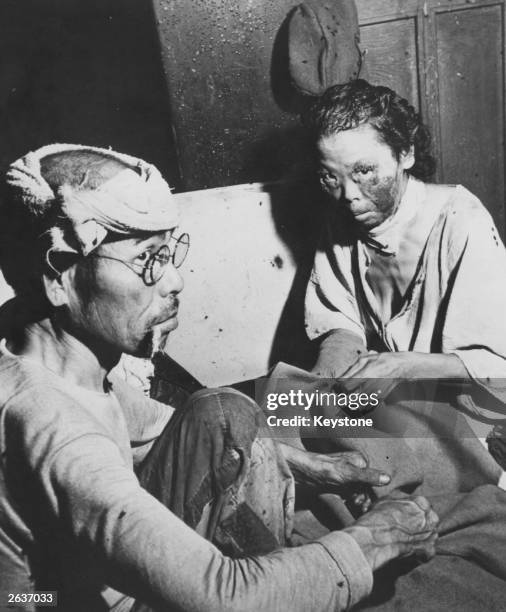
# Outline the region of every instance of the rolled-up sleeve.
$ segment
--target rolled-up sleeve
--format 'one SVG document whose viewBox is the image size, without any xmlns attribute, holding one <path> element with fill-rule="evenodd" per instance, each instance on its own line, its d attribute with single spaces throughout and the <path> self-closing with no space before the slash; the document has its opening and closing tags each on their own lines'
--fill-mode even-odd
<svg viewBox="0 0 506 612">
<path fill-rule="evenodd" d="M 351 608 L 370 593 L 373 585 L 373 576 L 369 565 L 359 546 L 353 537 L 342 530 L 341 532 L 331 533 L 320 540 L 334 560 L 338 567 L 347 584 L 349 599 L 346 606 Z"/>
<path fill-rule="evenodd" d="M 82 438 L 60 450 L 54 460 L 51 471 L 51 485 L 62 515 L 68 517 L 67 525 L 76 541 L 91 548 L 104 569 L 104 578 L 115 588 L 162 610 L 170 606 L 183 610 L 214 612 L 261 610 L 274 611 L 285 609 L 303 612 L 327 610 L 345 610 L 369 593 L 372 583 L 371 573 L 366 560 L 353 538 L 344 531 L 330 534 L 318 541 L 299 548 L 281 549 L 268 555 L 235 560 L 225 556 L 209 542 L 203 539 L 139 486 L 133 474 L 123 466 L 113 444 L 96 438 L 88 440 Z"/>
</svg>

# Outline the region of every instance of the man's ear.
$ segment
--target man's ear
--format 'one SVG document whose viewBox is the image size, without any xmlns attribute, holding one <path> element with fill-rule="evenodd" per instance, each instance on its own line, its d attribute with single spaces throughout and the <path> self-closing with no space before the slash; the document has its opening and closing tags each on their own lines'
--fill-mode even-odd
<svg viewBox="0 0 506 612">
<path fill-rule="evenodd" d="M 403 170 L 407 170 L 413 167 L 415 162 L 415 158 L 414 145 L 410 145 L 410 149 L 401 153 L 400 160 Z"/>
<path fill-rule="evenodd" d="M 64 284 L 62 275 L 51 275 L 43 274 L 43 280 L 46 296 L 50 303 L 55 307 L 62 306 L 68 304 L 68 296 L 65 284 Z"/>
</svg>

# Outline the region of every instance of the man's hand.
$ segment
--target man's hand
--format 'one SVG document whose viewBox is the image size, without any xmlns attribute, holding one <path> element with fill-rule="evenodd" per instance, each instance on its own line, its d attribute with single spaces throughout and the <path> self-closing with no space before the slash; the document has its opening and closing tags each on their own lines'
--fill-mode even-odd
<svg viewBox="0 0 506 612">
<path fill-rule="evenodd" d="M 364 515 L 352 526 L 345 530 L 357 541 L 369 563 L 373 572 L 393 559 L 404 556 L 415 555 L 425 562 L 434 556 L 437 537 L 437 527 L 439 520 L 426 498 L 418 496 L 401 499 L 385 498 L 374 505 L 371 511 Z"/>
<path fill-rule="evenodd" d="M 335 491 L 347 485 L 353 484 L 377 486 L 385 485 L 390 482 L 390 476 L 384 472 L 369 467 L 363 455 L 355 451 L 326 454 L 314 453 L 290 446 L 286 444 L 280 444 L 281 448 L 294 476 L 296 483 L 315 488 L 321 491 Z"/>
</svg>

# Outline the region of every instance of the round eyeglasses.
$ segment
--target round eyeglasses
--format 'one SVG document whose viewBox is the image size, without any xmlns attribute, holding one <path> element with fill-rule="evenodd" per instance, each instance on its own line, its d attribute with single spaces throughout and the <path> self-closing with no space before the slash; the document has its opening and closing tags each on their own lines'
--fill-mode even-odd
<svg viewBox="0 0 506 612">
<path fill-rule="evenodd" d="M 154 285 L 162 278 L 169 263 L 171 263 L 175 268 L 179 268 L 186 258 L 190 244 L 189 233 L 184 233 L 177 237 L 171 236 L 169 240 L 175 242 L 171 248 L 165 243 L 142 264 L 128 261 L 110 256 L 91 253 L 89 257 L 112 260 L 122 263 L 129 268 L 142 279 L 145 285 L 150 286 Z"/>
</svg>

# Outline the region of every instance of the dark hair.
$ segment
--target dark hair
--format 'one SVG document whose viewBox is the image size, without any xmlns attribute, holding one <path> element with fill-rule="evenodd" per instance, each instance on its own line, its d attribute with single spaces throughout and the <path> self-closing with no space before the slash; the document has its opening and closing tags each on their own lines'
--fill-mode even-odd
<svg viewBox="0 0 506 612">
<path fill-rule="evenodd" d="M 303 117 L 303 121 L 315 141 L 323 137 L 354 128 L 366 122 L 376 129 L 384 143 L 390 147 L 398 160 L 401 152 L 407 152 L 413 144 L 416 163 L 407 171 L 417 178 L 426 179 L 434 175 L 435 163 L 431 153 L 431 141 L 429 132 L 415 109 L 403 98 L 387 87 L 371 85 L 361 78 L 348 83 L 331 87 L 327 90 L 309 106 Z"/>
<path fill-rule="evenodd" d="M 45 259 L 50 243 L 48 232 L 59 213 L 58 198 L 58 189 L 64 185 L 78 186 L 83 189 L 93 190 L 98 188 L 123 169 L 131 167 L 121 161 L 101 153 L 93 151 L 71 150 L 47 155 L 40 160 L 41 175 L 54 192 L 54 198 L 38 206 L 27 203 L 23 191 L 4 180 L 1 186 L 0 203 L 0 266 L 7 282 L 21 300 L 43 315 L 49 311 L 49 305 L 46 299 L 42 281 L 42 274 L 52 272 Z M 75 257 L 70 256 L 68 260 L 69 265 L 75 261 Z"/>
</svg>

